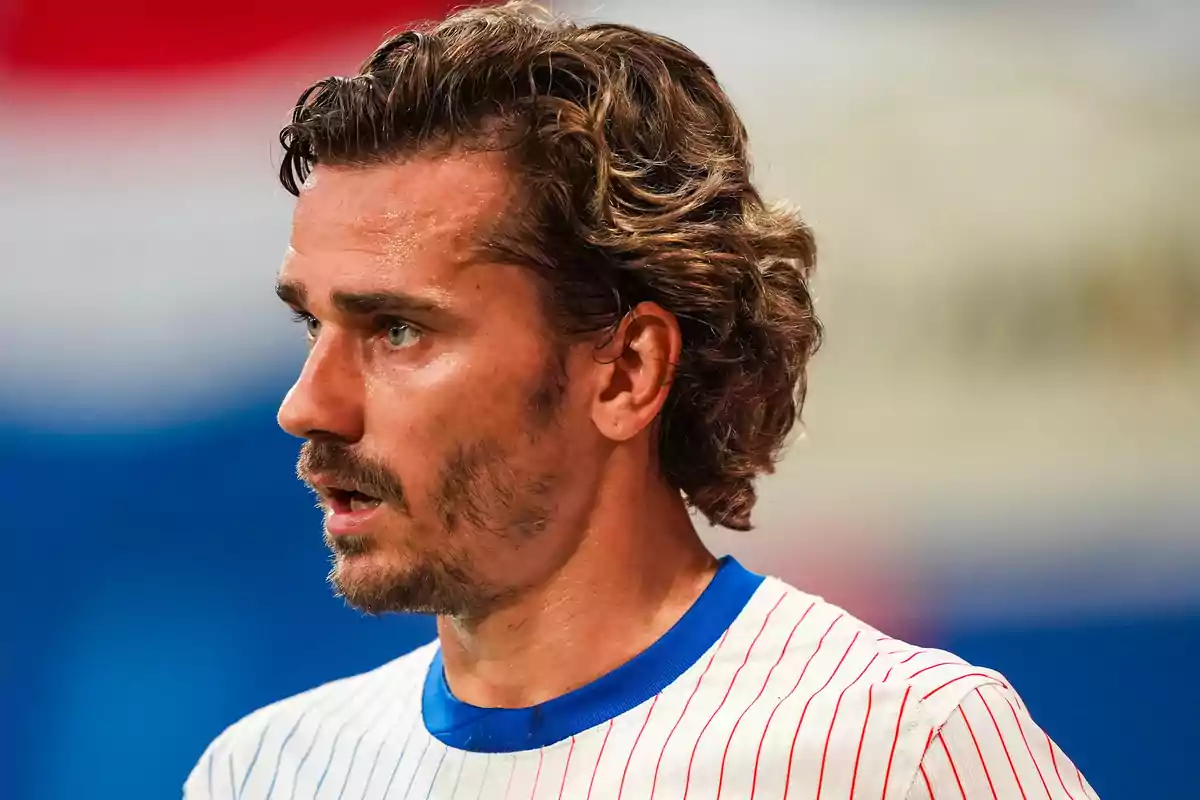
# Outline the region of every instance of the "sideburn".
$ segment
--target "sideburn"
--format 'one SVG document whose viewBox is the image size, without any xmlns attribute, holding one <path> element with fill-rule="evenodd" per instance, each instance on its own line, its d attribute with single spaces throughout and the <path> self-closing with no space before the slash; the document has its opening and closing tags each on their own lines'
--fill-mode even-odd
<svg viewBox="0 0 1200 800">
<path fill-rule="evenodd" d="M 544 428 L 554 421 L 567 389 L 566 348 L 560 344 L 555 344 L 552 354 L 548 357 L 541 373 L 537 387 L 529 397 L 529 406 L 536 428 Z"/>
</svg>

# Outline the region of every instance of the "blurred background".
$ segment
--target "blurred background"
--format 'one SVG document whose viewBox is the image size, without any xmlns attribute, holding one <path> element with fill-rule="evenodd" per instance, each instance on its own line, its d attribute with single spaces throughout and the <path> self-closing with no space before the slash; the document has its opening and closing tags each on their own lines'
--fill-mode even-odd
<svg viewBox="0 0 1200 800">
<path fill-rule="evenodd" d="M 594 0 L 555 5 L 575 17 L 640 24 L 683 40 L 711 62 L 746 118 L 764 191 L 800 205 L 823 249 L 816 289 L 829 337 L 814 366 L 805 430 L 763 489 L 755 532 L 709 535 L 714 547 L 835 601 L 894 635 L 945 648 L 1009 675 L 1033 712 L 1105 798 L 1194 798 L 1200 712 L 1194 675 L 1200 654 L 1200 5 L 1169 0 L 1037 3 L 830 0 L 713 2 Z M 312 685 L 374 666 L 432 637 L 426 618 L 364 619 L 329 596 L 318 512 L 291 473 L 298 445 L 275 428 L 274 411 L 304 357 L 301 338 L 271 291 L 286 240 L 291 200 L 276 184 L 276 134 L 298 92 L 315 77 L 351 71 L 388 30 L 447 10 L 440 0 L 361 0 L 335 9 L 314 0 L 208 0 L 202 5 L 129 0 L 2 0 L 0 19 L 0 530 L 11 559 L 2 588 L 0 797 L 27 800 L 172 798 L 208 740 L 247 711 Z"/>
</svg>

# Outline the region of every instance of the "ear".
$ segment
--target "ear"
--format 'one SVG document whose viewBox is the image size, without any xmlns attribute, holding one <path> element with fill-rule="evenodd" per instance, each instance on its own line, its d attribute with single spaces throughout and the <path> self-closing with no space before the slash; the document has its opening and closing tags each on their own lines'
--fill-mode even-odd
<svg viewBox="0 0 1200 800">
<path fill-rule="evenodd" d="M 598 367 L 599 386 L 593 401 L 592 418 L 600 432 L 612 441 L 627 441 L 648 428 L 658 415 L 669 394 L 682 347 L 682 336 L 676 317 L 655 303 L 645 302 L 638 305 L 623 318 L 610 337 L 597 346 L 594 354 Z"/>
</svg>

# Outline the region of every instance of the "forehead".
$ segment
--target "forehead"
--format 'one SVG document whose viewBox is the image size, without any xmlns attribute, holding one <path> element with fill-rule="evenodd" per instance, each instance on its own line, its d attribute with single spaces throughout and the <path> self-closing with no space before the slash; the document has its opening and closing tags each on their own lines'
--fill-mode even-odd
<svg viewBox="0 0 1200 800">
<path fill-rule="evenodd" d="M 302 191 L 293 216 L 292 247 L 298 256 L 323 262 L 325 256 L 337 254 L 339 264 L 352 254 L 397 266 L 449 266 L 470 259 L 501 218 L 511 193 L 509 176 L 499 154 L 483 152 L 418 156 L 396 163 L 365 167 L 316 166 Z"/>
</svg>

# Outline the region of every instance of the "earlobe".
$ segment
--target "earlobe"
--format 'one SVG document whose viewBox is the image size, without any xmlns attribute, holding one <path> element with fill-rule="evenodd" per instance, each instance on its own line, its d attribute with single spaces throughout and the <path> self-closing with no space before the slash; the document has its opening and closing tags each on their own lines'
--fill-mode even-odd
<svg viewBox="0 0 1200 800">
<path fill-rule="evenodd" d="M 646 302 L 638 305 L 625 316 L 607 341 L 597 348 L 596 358 L 605 368 L 602 387 L 595 400 L 593 414 L 597 426 L 605 436 L 616 441 L 627 441 L 651 426 L 669 395 L 682 346 L 682 337 L 676 317 L 657 304 Z"/>
</svg>

